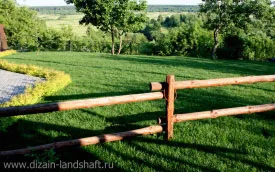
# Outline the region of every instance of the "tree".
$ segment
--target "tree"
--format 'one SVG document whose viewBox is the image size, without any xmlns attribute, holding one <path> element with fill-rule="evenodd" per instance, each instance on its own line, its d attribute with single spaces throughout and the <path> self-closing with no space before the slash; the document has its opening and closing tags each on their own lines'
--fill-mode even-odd
<svg viewBox="0 0 275 172">
<path fill-rule="evenodd" d="M 95 26 L 102 31 L 110 33 L 112 38 L 112 54 L 115 55 L 115 38 L 119 36 L 120 42 L 118 52 L 120 54 L 122 47 L 123 37 L 127 32 L 140 30 L 142 28 L 142 24 L 146 21 L 145 11 L 147 8 L 147 2 L 144 0 L 85 0 L 66 0 L 67 3 L 73 3 L 76 7 L 76 11 L 84 13 L 84 17 L 80 20 L 80 24 L 84 24 L 86 25 L 91 24 Z"/>
<path fill-rule="evenodd" d="M 203 0 L 204 2 L 200 7 L 200 12 L 206 15 L 207 20 L 206 25 L 209 29 L 214 30 L 214 44 L 212 52 L 212 56 L 215 60 L 216 56 L 216 52 L 220 44 L 219 39 L 219 34 L 227 31 L 233 28 L 240 28 L 246 30 L 247 26 L 251 24 L 256 20 L 264 21 L 268 18 L 274 21 L 274 17 L 269 15 L 274 12 L 274 8 L 272 9 L 270 0 L 256 0 L 258 1 L 252 0 Z"/>
<path fill-rule="evenodd" d="M 162 25 L 164 21 L 164 19 L 162 15 L 159 15 L 157 19 L 158 22 Z"/>
<path fill-rule="evenodd" d="M 163 23 L 164 26 L 169 27 L 178 27 L 179 26 L 181 21 L 180 20 L 180 16 L 176 15 L 171 15 L 173 16 L 168 17 L 170 16 L 166 17 L 166 18 L 164 22 Z"/>
<path fill-rule="evenodd" d="M 27 8 L 28 7 L 20 7 L 15 4 L 15 1 L 11 0 L 0 0 L 0 23 L 5 25 L 5 30 L 7 37 L 9 46 L 12 48 L 17 49 L 35 49 L 37 46 L 37 36 L 38 38 L 40 32 L 46 27 L 46 24 L 40 20 L 39 20 L 36 12 Z"/>
</svg>

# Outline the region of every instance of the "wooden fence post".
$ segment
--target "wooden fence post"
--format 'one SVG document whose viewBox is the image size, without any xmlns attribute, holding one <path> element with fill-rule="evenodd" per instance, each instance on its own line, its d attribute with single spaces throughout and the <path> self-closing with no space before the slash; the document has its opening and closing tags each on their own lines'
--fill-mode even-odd
<svg viewBox="0 0 275 172">
<path fill-rule="evenodd" d="M 164 91 L 165 91 L 166 103 L 166 132 L 165 139 L 168 140 L 172 139 L 173 135 L 173 126 L 174 120 L 173 122 L 174 111 L 175 89 L 174 90 L 175 80 L 175 76 L 173 75 L 168 75 L 166 79 L 166 87 Z"/>
</svg>

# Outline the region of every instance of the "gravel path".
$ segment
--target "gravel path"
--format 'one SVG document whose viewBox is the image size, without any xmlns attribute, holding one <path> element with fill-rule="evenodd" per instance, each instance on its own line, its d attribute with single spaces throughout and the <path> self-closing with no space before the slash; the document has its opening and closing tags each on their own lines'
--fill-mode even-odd
<svg viewBox="0 0 275 172">
<path fill-rule="evenodd" d="M 33 86 L 36 81 L 42 81 L 43 79 L 36 77 L 26 75 L 22 74 L 15 73 L 3 70 L 0 69 L 0 104 L 9 101 L 13 96 L 24 93 L 26 86 Z"/>
</svg>

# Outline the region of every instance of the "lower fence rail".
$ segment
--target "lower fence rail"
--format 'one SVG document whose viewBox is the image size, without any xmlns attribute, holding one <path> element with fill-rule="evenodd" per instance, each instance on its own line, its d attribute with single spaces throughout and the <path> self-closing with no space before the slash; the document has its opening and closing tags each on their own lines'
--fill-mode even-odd
<svg viewBox="0 0 275 172">
<path fill-rule="evenodd" d="M 192 113 L 185 114 L 181 114 L 175 115 L 173 120 L 175 123 L 187 121 L 198 120 L 203 119 L 216 118 L 226 116 L 241 115 L 257 113 L 271 111 L 275 110 L 275 102 L 274 104 L 270 104 L 254 106 L 241 107 L 235 108 L 222 109 L 218 110 L 209 111 Z"/>
<path fill-rule="evenodd" d="M 6 151 L 2 151 L 0 152 L 0 156 L 16 155 L 23 154 L 28 154 L 33 152 L 34 151 L 46 150 L 72 146 L 82 146 L 93 145 L 106 142 L 110 142 L 119 141 L 124 139 L 130 137 L 141 135 L 149 135 L 153 134 L 160 133 L 163 131 L 163 127 L 160 125 L 155 125 L 157 126 L 152 126 L 144 128 L 129 131 L 116 133 L 110 134 L 105 134 L 103 135 L 90 137 L 78 139 L 67 141 L 58 142 L 32 147 L 21 149 Z"/>
<path fill-rule="evenodd" d="M 38 151 L 42 150 L 53 149 L 71 146 L 82 146 L 93 145 L 106 142 L 110 142 L 119 141 L 129 137 L 144 135 L 149 135 L 164 132 L 166 123 L 163 124 L 129 131 L 110 134 L 106 134 L 104 135 L 78 139 L 67 141 L 57 142 L 38 146 L 15 150 L 3 151 L 0 152 L 0 156 L 5 156 L 23 154 L 28 154 L 34 151 Z M 193 113 L 178 115 L 173 116 L 173 122 L 177 123 L 180 122 L 195 120 L 211 118 L 215 118 L 225 116 L 249 114 L 264 112 L 271 111 L 275 110 L 275 102 L 274 104 L 270 104 L 254 106 L 241 107 L 235 108 L 215 110 L 211 111 Z"/>
</svg>

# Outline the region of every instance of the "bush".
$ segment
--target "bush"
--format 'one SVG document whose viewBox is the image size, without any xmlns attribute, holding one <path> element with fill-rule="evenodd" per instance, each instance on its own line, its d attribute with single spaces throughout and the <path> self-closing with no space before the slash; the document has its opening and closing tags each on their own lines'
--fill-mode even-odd
<svg viewBox="0 0 275 172">
<path fill-rule="evenodd" d="M 10 63 L 4 60 L 0 60 L 0 69 L 8 70 L 8 71 L 25 74 L 42 78 L 45 78 L 46 82 L 40 82 L 35 85 L 35 87 L 30 87 L 26 89 L 25 93 L 22 94 L 17 96 L 13 97 L 10 101 L 0 105 L 1 107 L 16 106 L 27 105 L 36 103 L 41 100 L 42 96 L 49 95 L 53 94 L 54 93 L 68 85 L 71 81 L 71 79 L 69 75 L 63 72 L 47 69 L 46 69 L 31 65 L 21 65 Z"/>
<path fill-rule="evenodd" d="M 7 50 L 3 52 L 0 52 L 0 58 L 3 57 L 14 54 L 18 53 L 14 50 Z"/>
<path fill-rule="evenodd" d="M 243 57 L 250 60 L 266 60 L 266 59 L 274 57 L 275 53 L 275 40 L 268 37 L 264 34 L 255 34 L 247 36 L 246 36 L 242 39 L 244 39 L 244 46 Z"/>
<path fill-rule="evenodd" d="M 210 54 L 213 45 L 212 34 L 212 33 L 202 28 L 200 22 L 191 22 L 187 24 L 182 24 L 181 27 L 175 28 L 170 30 L 168 34 L 165 34 L 161 33 L 156 36 L 156 42 L 154 48 L 154 54 L 159 55 L 165 56 L 176 55 L 186 55 L 200 57 L 204 57 Z"/>
<path fill-rule="evenodd" d="M 270 38 L 266 34 L 262 33 L 252 34 L 247 34 L 241 33 L 237 35 L 226 35 L 224 38 L 223 42 L 223 46 L 218 50 L 217 54 L 219 58 L 231 59 L 235 60 L 238 59 L 259 60 L 263 61 L 264 60 L 274 57 L 275 51 L 275 40 Z"/>
<path fill-rule="evenodd" d="M 37 14 L 36 12 L 31 10 L 26 7 L 20 7 L 16 6 L 14 1 L 10 0 L 0 0 L 0 23 L 4 24 L 5 26 L 5 30 L 8 40 L 9 47 L 13 49 L 24 51 L 28 49 L 33 49 L 38 46 L 37 45 L 37 38 L 43 29 L 46 28 L 46 24 L 40 20 L 38 19 Z"/>
<path fill-rule="evenodd" d="M 242 58 L 243 58 L 244 46 L 244 40 L 240 37 L 236 35 L 226 35 L 223 42 L 223 47 L 218 50 L 217 55 L 219 58 L 223 59 L 227 59 L 236 60 Z"/>
</svg>

